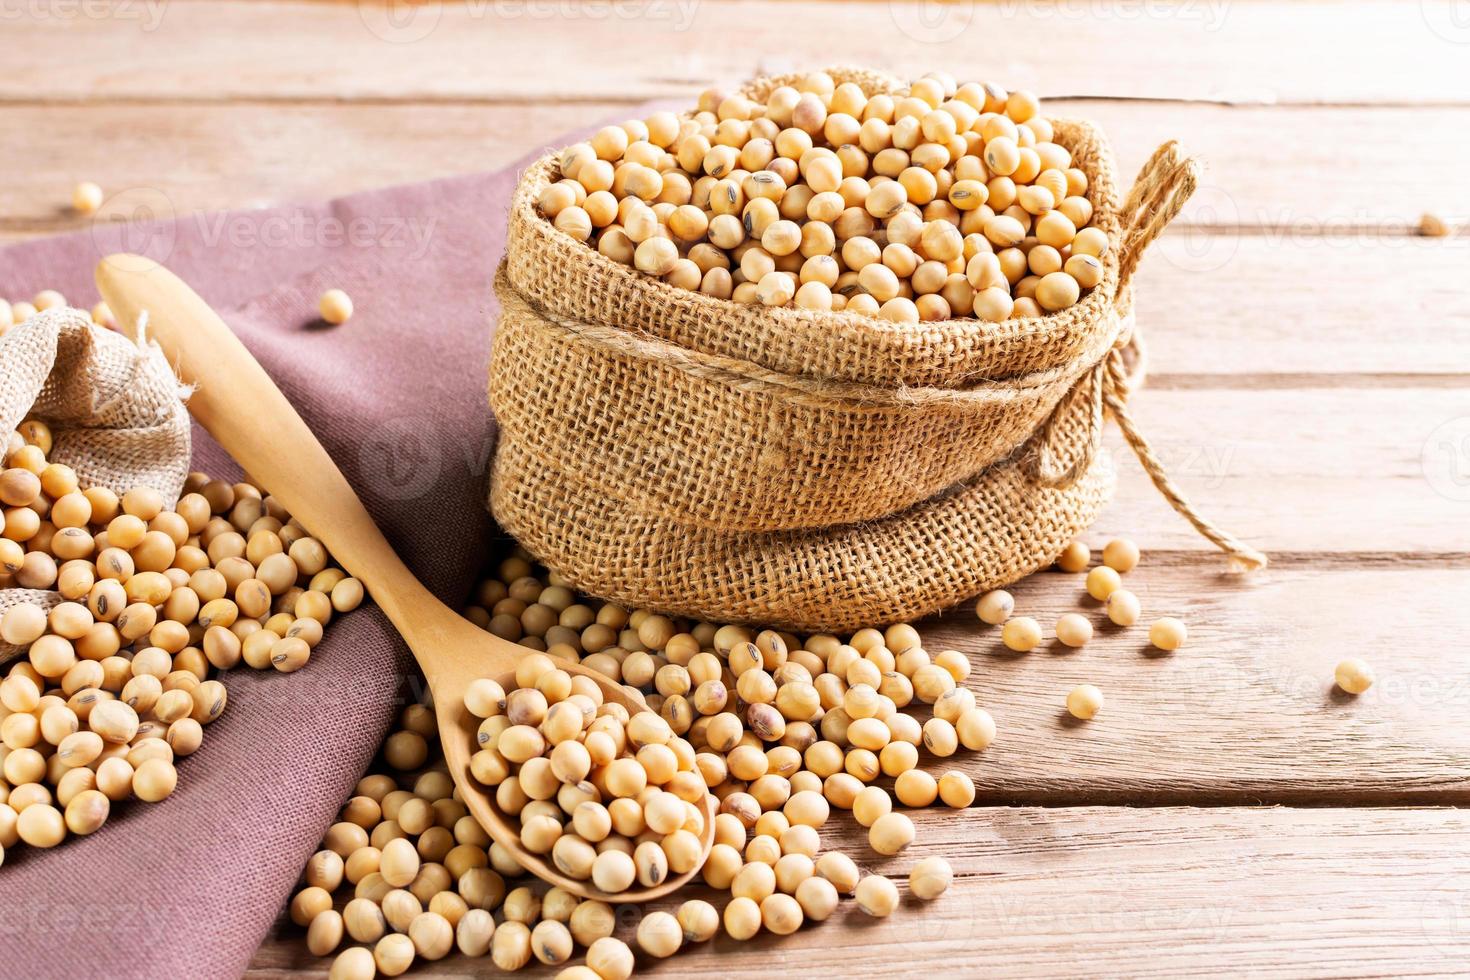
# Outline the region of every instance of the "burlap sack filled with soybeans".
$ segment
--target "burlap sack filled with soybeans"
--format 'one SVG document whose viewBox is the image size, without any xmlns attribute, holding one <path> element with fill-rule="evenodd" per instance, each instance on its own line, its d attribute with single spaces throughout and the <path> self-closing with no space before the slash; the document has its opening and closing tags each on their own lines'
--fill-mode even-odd
<svg viewBox="0 0 1470 980">
<path fill-rule="evenodd" d="M 1125 200 L 1116 191 L 1113 157 L 1100 131 L 1087 122 L 1054 119 L 1055 137 L 1086 175 L 1095 224 L 1110 236 L 1101 281 L 1077 305 L 1053 314 L 991 322 L 965 318 L 905 325 L 858 313 L 740 304 L 669 285 L 616 262 L 554 228 L 536 207 L 541 190 L 561 176 L 555 153 L 525 171 L 511 205 L 507 254 L 494 283 L 502 307 L 490 368 L 490 401 L 501 430 L 490 490 L 490 506 L 501 527 L 580 590 L 623 604 L 720 622 L 747 622 L 805 631 L 838 630 L 912 620 L 1047 566 L 1070 539 L 1092 523 L 1113 492 L 1112 466 L 1101 444 L 1104 417 L 1114 416 L 1153 478 L 1176 508 L 1242 565 L 1260 565 L 1264 557 L 1200 519 L 1168 480 L 1127 415 L 1125 399 L 1141 375 L 1139 333 L 1132 317 L 1131 278 L 1140 256 L 1195 189 L 1197 165 L 1168 143 L 1148 163 Z M 899 90 L 901 82 L 866 72 L 831 70 L 836 82 L 855 81 L 868 95 Z M 760 102 L 792 76 L 754 81 L 743 93 Z"/>
<path fill-rule="evenodd" d="M 190 457 L 190 426 L 180 387 L 164 355 L 154 344 L 139 343 L 95 325 L 84 311 L 58 308 L 36 315 L 0 335 L 0 435 L 11 449 L 27 441 L 27 419 L 43 421 L 50 444 L 41 446 L 51 464 L 72 468 L 81 488 L 104 487 L 119 495 L 139 486 L 158 490 L 171 503 L 177 499 L 188 472 Z M 0 612 L 27 601 L 49 609 L 65 600 L 85 601 L 87 595 L 64 595 L 49 586 L 56 579 L 53 561 L 43 551 L 19 562 L 0 560 Z M 6 537 L 19 541 L 28 553 L 40 534 L 86 533 L 86 529 L 55 529 L 40 510 L 34 521 L 2 501 Z M 0 638 L 0 664 L 23 651 Z M 40 557 L 51 567 L 27 568 L 23 562 Z"/>
</svg>

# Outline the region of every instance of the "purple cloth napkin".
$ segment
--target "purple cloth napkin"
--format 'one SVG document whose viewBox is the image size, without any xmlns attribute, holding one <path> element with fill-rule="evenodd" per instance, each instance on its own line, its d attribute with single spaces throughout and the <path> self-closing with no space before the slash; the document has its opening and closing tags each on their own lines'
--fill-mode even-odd
<svg viewBox="0 0 1470 980">
<path fill-rule="evenodd" d="M 0 249 L 0 297 L 25 298 L 44 288 L 59 288 L 74 306 L 96 302 L 91 270 L 102 256 L 119 250 L 144 252 L 170 266 L 219 310 L 317 433 L 407 563 L 432 590 L 456 608 L 463 602 L 495 531 L 485 510 L 485 479 L 496 432 L 486 405 L 486 368 L 495 307 L 490 281 L 503 247 L 506 208 L 520 163 L 499 172 L 365 193 L 321 204 L 191 216 L 165 223 L 102 223 L 91 231 Z M 181 762 L 178 791 L 163 804 L 122 803 L 101 831 L 48 852 L 16 846 L 0 868 L 0 975 L 21 977 L 230 977 L 243 972 L 311 854 L 401 706 L 411 663 L 406 649 L 379 611 L 369 605 L 331 624 L 307 668 L 290 676 L 238 667 L 225 677 L 231 703 L 195 756 Z M 317 299 L 331 286 L 347 290 L 357 310 L 348 324 L 332 328 L 317 321 Z M 239 470 L 196 425 L 193 468 L 232 479 Z"/>
</svg>

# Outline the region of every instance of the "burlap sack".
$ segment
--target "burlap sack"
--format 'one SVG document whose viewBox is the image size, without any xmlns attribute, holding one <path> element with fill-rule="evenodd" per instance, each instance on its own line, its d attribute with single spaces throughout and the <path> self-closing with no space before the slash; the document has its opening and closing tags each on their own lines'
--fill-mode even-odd
<svg viewBox="0 0 1470 980">
<path fill-rule="evenodd" d="M 609 259 L 554 229 L 535 209 L 540 190 L 559 176 L 555 153 L 528 169 L 512 202 L 505 264 L 496 286 L 503 305 L 490 391 L 498 420 L 510 436 L 538 446 L 546 465 L 578 478 L 603 480 L 627 503 L 700 528 L 733 531 L 787 530 L 869 520 L 907 508 L 1011 455 L 1125 332 L 1118 250 L 1104 256 L 1104 279 L 1078 305 L 1055 315 L 993 323 L 967 318 L 911 326 L 861 316 L 731 304 L 696 292 L 676 290 Z M 1120 224 L 1111 153 L 1101 132 L 1087 122 L 1057 121 L 1056 137 L 1088 175 L 1095 224 L 1117 239 Z M 900 89 L 898 80 L 850 69 L 832 69 L 837 82 L 856 81 L 870 93 Z M 754 82 L 745 93 L 762 101 L 773 86 L 796 80 L 787 76 Z"/>
<path fill-rule="evenodd" d="M 785 532 L 723 532 L 695 527 L 624 502 L 599 482 L 570 477 L 544 464 L 532 445 L 502 430 L 492 473 L 490 503 L 500 526 L 580 589 L 632 607 L 648 607 L 718 622 L 747 622 L 802 631 L 847 631 L 869 625 L 912 620 L 947 608 L 966 597 L 1010 583 L 1050 563 L 1066 543 L 1094 522 L 1116 484 L 1111 457 L 1101 446 L 1106 391 L 1125 394 L 1143 381 L 1145 358 L 1136 333 L 1106 359 L 1113 373 L 1094 371 L 1073 387 L 1050 417 L 1012 455 L 973 478 L 895 514 L 867 522 Z"/>
<path fill-rule="evenodd" d="M 83 487 L 104 486 L 120 493 L 141 486 L 153 487 L 174 503 L 188 474 L 191 429 L 180 386 L 162 352 L 153 344 L 136 345 L 126 337 L 94 325 L 87 313 L 73 309 L 55 309 L 34 316 L 0 336 L 0 439 L 6 438 L 28 417 L 37 417 L 49 425 L 55 439 L 47 459 L 73 467 Z M 54 593 L 5 588 L 9 576 L 0 572 L 0 612 L 27 600 L 50 608 L 61 599 Z M 22 652 L 0 642 L 0 663 Z"/>
<path fill-rule="evenodd" d="M 1098 130 L 1083 122 L 1058 122 L 1057 136 L 1089 176 L 1096 223 L 1113 239 L 1101 283 L 1073 308 L 1058 314 L 994 324 L 965 319 L 907 327 L 860 315 L 744 306 L 677 289 L 640 274 L 555 231 L 535 210 L 535 197 L 556 172 L 554 155 L 527 170 L 512 203 L 506 259 L 495 281 L 502 311 L 490 369 L 490 401 L 502 429 L 489 502 L 502 526 L 581 589 L 618 601 L 721 620 L 746 620 L 799 629 L 843 629 L 917 617 L 1040 568 L 1095 517 L 1112 486 L 1100 448 L 1104 416 L 1117 417 L 1130 443 L 1174 507 L 1245 566 L 1265 559 L 1199 518 L 1173 486 L 1126 415 L 1130 350 L 1136 348 L 1130 280 L 1142 252 L 1176 214 L 1197 183 L 1197 166 L 1171 143 L 1159 148 L 1121 205 L 1113 188 L 1111 154 Z M 885 86 L 868 74 L 837 69 L 834 78 Z M 789 77 L 752 83 L 755 98 Z"/>
</svg>

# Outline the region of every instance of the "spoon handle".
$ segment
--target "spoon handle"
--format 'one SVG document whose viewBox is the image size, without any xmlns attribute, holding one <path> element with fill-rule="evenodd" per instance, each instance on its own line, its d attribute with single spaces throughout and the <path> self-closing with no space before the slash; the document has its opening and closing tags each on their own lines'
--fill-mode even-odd
<svg viewBox="0 0 1470 980">
<path fill-rule="evenodd" d="M 375 602 L 402 633 L 408 633 L 413 611 L 439 605 L 398 557 L 328 453 L 256 360 L 208 304 L 184 282 L 160 264 L 141 256 L 122 254 L 105 258 L 94 273 L 102 296 L 130 332 L 144 310 L 148 316 L 147 334 L 157 342 L 183 381 L 196 387 L 188 403 L 191 414 L 252 477 L 262 483 L 323 544 L 349 573 L 364 583 Z"/>
</svg>

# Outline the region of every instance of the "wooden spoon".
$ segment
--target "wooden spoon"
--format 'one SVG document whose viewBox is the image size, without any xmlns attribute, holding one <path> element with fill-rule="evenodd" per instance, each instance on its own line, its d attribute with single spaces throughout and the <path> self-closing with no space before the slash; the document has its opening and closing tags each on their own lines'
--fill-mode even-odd
<svg viewBox="0 0 1470 980">
<path fill-rule="evenodd" d="M 120 323 L 132 330 L 145 310 L 148 316 L 147 334 L 158 343 L 184 381 L 196 387 L 187 405 L 195 418 L 252 477 L 260 481 L 325 546 L 346 571 L 361 581 L 409 646 L 431 687 L 447 767 L 465 804 L 489 834 L 528 871 L 576 895 L 611 902 L 644 902 L 666 895 L 692 878 L 693 870 L 650 887 L 616 894 L 601 893 L 589 882 L 568 877 L 545 858 L 525 850 L 517 827 L 498 810 L 492 793 L 475 780 L 468 769 L 480 722 L 464 708 L 463 693 L 475 678 L 494 677 L 509 691 L 516 661 L 531 651 L 481 630 L 433 596 L 399 559 L 324 448 L 257 362 L 214 311 L 189 286 L 158 263 L 140 256 L 123 254 L 104 258 L 94 274 L 101 293 Z M 649 710 L 641 696 L 600 674 L 575 665 L 561 664 L 562 669 L 594 679 L 607 700 L 623 705 L 630 713 Z M 706 795 L 702 850 L 707 855 L 714 840 L 714 798 Z"/>
</svg>

